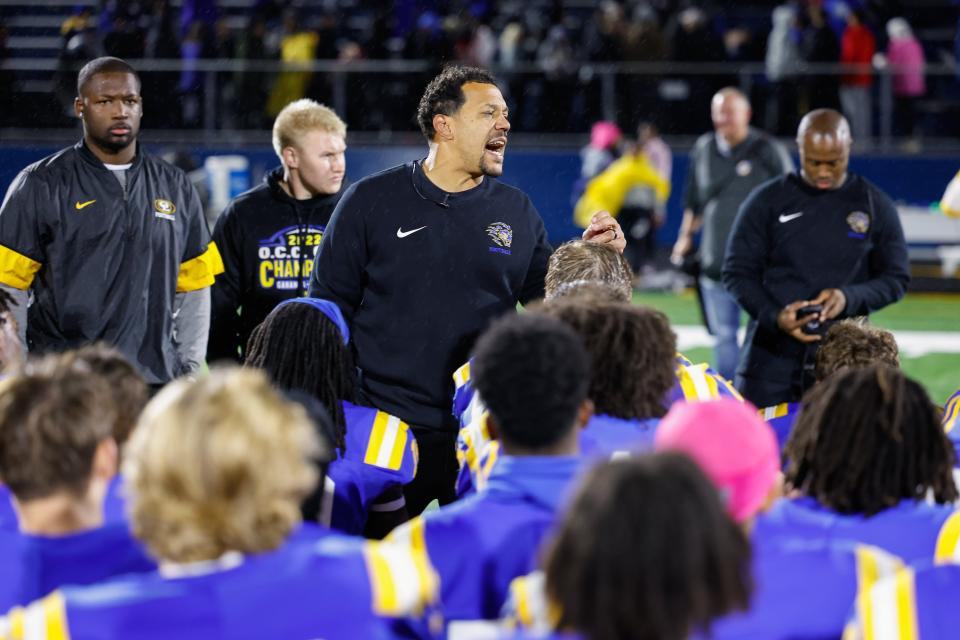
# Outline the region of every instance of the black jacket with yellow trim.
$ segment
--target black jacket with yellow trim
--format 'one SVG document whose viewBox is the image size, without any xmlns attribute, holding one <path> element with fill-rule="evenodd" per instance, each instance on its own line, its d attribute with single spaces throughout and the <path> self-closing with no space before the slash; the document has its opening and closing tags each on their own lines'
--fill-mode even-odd
<svg viewBox="0 0 960 640">
<path fill-rule="evenodd" d="M 82 141 L 25 168 L 12 183 L 0 208 L 0 283 L 20 289 L 32 289 L 34 300 L 28 311 L 27 339 L 31 351 L 58 351 L 101 340 L 119 349 L 152 384 L 167 382 L 180 372 L 172 332 L 175 293 L 208 288 L 224 267 L 212 242 L 197 193 L 181 170 L 139 149 L 122 185 Z"/>
</svg>

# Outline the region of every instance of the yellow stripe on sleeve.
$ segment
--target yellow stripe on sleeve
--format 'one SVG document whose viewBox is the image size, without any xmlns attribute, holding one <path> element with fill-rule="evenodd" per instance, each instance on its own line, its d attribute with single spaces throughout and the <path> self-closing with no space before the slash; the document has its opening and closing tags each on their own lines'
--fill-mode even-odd
<svg viewBox="0 0 960 640">
<path fill-rule="evenodd" d="M 905 567 L 898 570 L 895 580 L 896 584 L 896 596 L 897 614 L 899 625 L 899 640 L 915 640 L 919 637 L 916 610 L 914 572 Z"/>
<path fill-rule="evenodd" d="M 533 627 L 534 622 L 530 602 L 530 596 L 526 577 L 522 576 L 513 580 L 510 586 L 516 610 L 517 619 L 522 627 L 527 628 Z"/>
<path fill-rule="evenodd" d="M 410 543 L 418 579 L 419 593 L 417 611 L 421 610 L 423 605 L 435 600 L 439 585 L 439 581 L 431 565 L 426 546 L 424 519 L 416 517 L 410 526 Z"/>
<path fill-rule="evenodd" d="M 874 640 L 872 603 L 871 590 L 878 580 L 879 572 L 876 556 L 870 553 L 868 548 L 858 546 L 856 551 L 857 563 L 857 570 L 859 595 L 857 599 L 857 610 L 861 621 L 864 640 Z"/>
<path fill-rule="evenodd" d="M 943 564 L 952 563 L 957 561 L 958 544 L 960 540 L 960 510 L 949 516 L 942 526 L 938 534 L 935 551 L 934 560 L 936 564 Z"/>
<path fill-rule="evenodd" d="M 365 464 L 376 465 L 378 456 L 382 446 L 390 415 L 381 411 L 377 411 L 373 424 L 364 459 Z"/>
<path fill-rule="evenodd" d="M 454 372 L 453 377 L 455 384 L 455 388 L 459 389 L 470 381 L 470 363 L 468 362 L 460 367 Z"/>
<path fill-rule="evenodd" d="M 206 250 L 201 255 L 181 263 L 177 280 L 176 291 L 182 293 L 198 290 L 211 286 L 214 282 L 216 275 L 224 272 L 224 265 L 219 252 L 214 242 L 210 242 Z"/>
<path fill-rule="evenodd" d="M 36 261 L 7 247 L 0 245 L 0 283 L 23 291 L 29 288 L 36 274 L 42 266 L 40 262 Z"/>
<path fill-rule="evenodd" d="M 62 594 L 56 591 L 43 599 L 42 605 L 46 622 L 47 640 L 69 640 L 68 626 L 66 618 L 66 607 Z"/>
<path fill-rule="evenodd" d="M 22 607 L 16 607 L 12 609 L 8 615 L 9 627 L 9 637 L 13 640 L 21 640 L 25 638 L 25 609 Z"/>
<path fill-rule="evenodd" d="M 365 546 L 364 551 L 367 563 L 372 593 L 372 606 L 374 613 L 384 616 L 394 615 L 398 609 L 397 585 L 395 584 L 393 575 L 382 544 L 371 543 Z"/>
<path fill-rule="evenodd" d="M 398 421 L 398 428 L 389 459 L 388 468 L 395 470 L 399 470 L 402 464 L 405 452 L 406 452 L 409 435 L 409 427 L 404 421 Z"/>
<path fill-rule="evenodd" d="M 960 421 L 959 416 L 960 418 L 960 392 L 957 392 L 948 402 L 944 410 L 944 414 L 942 422 L 946 433 L 950 433 Z"/>
<path fill-rule="evenodd" d="M 680 384 L 684 398 L 688 401 L 694 401 L 698 399 L 697 390 L 689 372 L 689 368 L 685 366 L 682 366 L 677 368 L 677 378 Z"/>
</svg>

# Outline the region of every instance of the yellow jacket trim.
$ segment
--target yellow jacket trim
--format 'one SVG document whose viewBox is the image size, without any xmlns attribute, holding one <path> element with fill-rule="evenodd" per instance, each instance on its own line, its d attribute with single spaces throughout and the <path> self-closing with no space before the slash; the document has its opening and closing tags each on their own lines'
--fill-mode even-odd
<svg viewBox="0 0 960 640">
<path fill-rule="evenodd" d="M 211 286 L 214 282 L 215 276 L 224 272 L 224 263 L 214 242 L 210 242 L 205 252 L 196 257 L 181 263 L 177 281 L 176 292 L 181 293 L 199 290 Z"/>
<path fill-rule="evenodd" d="M 38 262 L 5 246 L 0 245 L 0 283 L 23 291 L 29 288 L 37 272 L 43 266 Z"/>
</svg>

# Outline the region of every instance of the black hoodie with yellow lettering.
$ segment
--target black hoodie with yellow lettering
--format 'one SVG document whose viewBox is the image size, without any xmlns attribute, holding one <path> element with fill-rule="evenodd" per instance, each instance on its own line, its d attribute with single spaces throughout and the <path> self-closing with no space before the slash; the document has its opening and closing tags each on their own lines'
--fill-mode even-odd
<svg viewBox="0 0 960 640">
<path fill-rule="evenodd" d="M 278 167 L 266 175 L 262 184 L 236 197 L 218 218 L 214 231 L 214 237 L 224 262 L 225 272 L 219 276 L 213 288 L 210 332 L 207 355 L 207 362 L 222 360 L 242 361 L 249 335 L 277 304 L 286 299 L 305 295 L 317 248 L 334 209 L 349 182 L 345 179 L 338 194 L 318 196 L 307 200 L 297 200 L 282 189 L 283 168 Z"/>
</svg>

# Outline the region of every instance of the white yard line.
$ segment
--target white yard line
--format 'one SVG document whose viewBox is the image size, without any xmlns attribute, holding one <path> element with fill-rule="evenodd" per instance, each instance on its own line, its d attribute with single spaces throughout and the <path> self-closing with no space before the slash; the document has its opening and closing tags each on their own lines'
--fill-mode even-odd
<svg viewBox="0 0 960 640">
<path fill-rule="evenodd" d="M 960 332 L 894 331 L 902 356 L 915 357 L 931 353 L 960 353 Z M 674 325 L 673 329 L 677 336 L 679 350 L 701 347 L 713 347 L 714 340 L 702 326 L 680 325 Z M 742 342 L 744 330 L 741 330 L 740 337 Z"/>
</svg>

